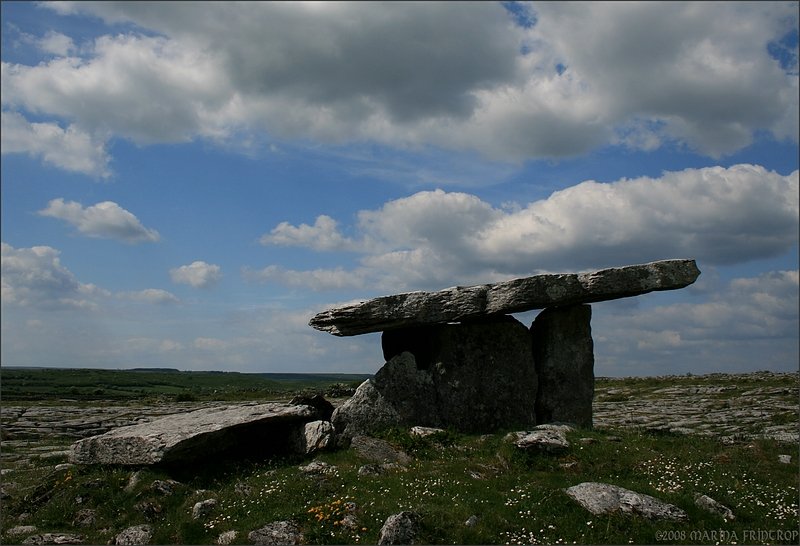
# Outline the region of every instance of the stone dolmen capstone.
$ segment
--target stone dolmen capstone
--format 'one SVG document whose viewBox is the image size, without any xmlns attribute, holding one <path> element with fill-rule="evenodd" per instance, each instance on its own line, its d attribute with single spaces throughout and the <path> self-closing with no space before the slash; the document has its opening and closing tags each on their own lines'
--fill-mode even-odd
<svg viewBox="0 0 800 546">
<path fill-rule="evenodd" d="M 146 423 L 117 428 L 104 434 L 80 440 L 71 446 L 70 462 L 85 464 L 111 464 L 136 465 L 165 464 L 204 459 L 230 451 L 270 452 L 292 447 L 298 432 L 305 424 L 318 419 L 318 411 L 311 406 L 275 403 L 259 404 L 205 408 L 187 413 L 171 415 Z"/>
<path fill-rule="evenodd" d="M 312 318 L 309 326 L 341 337 L 382 331 L 382 347 L 386 363 L 375 375 L 360 386 L 355 395 L 336 410 L 331 419 L 338 433 L 348 438 L 392 425 L 442 427 L 469 433 L 485 433 L 514 427 L 529 428 L 537 424 L 563 422 L 591 428 L 594 387 L 594 362 L 590 303 L 635 296 L 655 291 L 680 289 L 693 283 L 700 273 L 694 260 L 679 259 L 607 269 L 591 273 L 541 275 L 492 284 L 450 288 L 436 292 L 414 292 L 387 296 L 324 311 Z M 508 314 L 544 308 L 529 329 Z"/>
<path fill-rule="evenodd" d="M 466 321 L 473 318 L 522 312 L 551 307 L 604 301 L 640 295 L 655 291 L 680 289 L 692 284 L 700 274 L 694 260 L 681 259 L 660 261 L 580 274 L 548 274 L 516 279 L 500 283 L 450 288 L 435 292 L 413 292 L 381 297 L 356 304 L 326 310 L 313 317 L 309 323 L 313 328 L 340 336 L 348 336 L 418 325 Z"/>
</svg>

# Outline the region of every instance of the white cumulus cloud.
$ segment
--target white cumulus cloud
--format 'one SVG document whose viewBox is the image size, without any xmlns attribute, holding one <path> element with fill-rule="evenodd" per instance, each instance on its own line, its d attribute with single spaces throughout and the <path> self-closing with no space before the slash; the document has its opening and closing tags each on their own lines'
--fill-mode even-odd
<svg viewBox="0 0 800 546">
<path fill-rule="evenodd" d="M 0 148 L 3 154 L 16 153 L 24 153 L 34 157 L 39 157 L 47 163 L 64 170 L 82 173 L 95 177 L 104 178 L 110 176 L 109 157 L 105 149 L 105 143 L 72 123 L 64 130 L 59 124 L 51 122 L 41 123 L 31 123 L 18 112 L 2 111 L 2 130 L 0 134 Z"/>
<path fill-rule="evenodd" d="M 149 288 L 138 291 L 130 292 L 125 292 L 118 294 L 119 297 L 129 300 L 155 304 L 170 304 L 179 303 L 180 301 L 174 294 L 162 289 Z"/>
<path fill-rule="evenodd" d="M 50 200 L 46 209 L 40 210 L 38 214 L 63 220 L 74 226 L 81 233 L 90 237 L 118 239 L 128 243 L 151 242 L 156 242 L 161 238 L 156 230 L 145 228 L 135 215 L 124 209 L 114 202 L 106 201 L 87 207 L 77 202 L 72 201 L 66 202 L 61 198 Z"/>
<path fill-rule="evenodd" d="M 553 194 L 549 198 L 514 207 L 497 208 L 473 195 L 439 190 L 422 192 L 389 202 L 378 209 L 360 211 L 353 246 L 362 252 L 361 265 L 353 272 L 353 281 L 346 282 L 347 272 L 340 268 L 302 273 L 271 266 L 263 271 L 260 278 L 294 285 L 307 281 L 314 287 L 343 288 L 359 282 L 373 287 L 422 288 L 456 282 L 482 282 L 546 271 L 583 270 L 679 257 L 696 258 L 701 264 L 730 265 L 779 255 L 798 243 L 798 171 L 785 176 L 758 166 L 740 164 L 728 168 L 716 167 L 668 172 L 657 178 L 622 179 L 607 184 L 589 180 Z M 281 242 L 316 249 L 325 248 L 327 241 L 343 239 L 334 221 L 326 221 L 317 227 L 329 226 L 331 232 L 281 224 L 279 232 L 298 235 L 284 238 Z M 327 275 L 343 282 L 319 282 Z"/>
<path fill-rule="evenodd" d="M 186 284 L 195 288 L 204 288 L 212 286 L 221 279 L 222 275 L 221 269 L 219 265 L 209 264 L 203 261 L 194 261 L 193 263 L 175 268 L 170 270 L 170 275 L 173 282 L 181 284 Z"/>
<path fill-rule="evenodd" d="M 15 248 L 3 241 L 2 246 L 2 304 L 45 309 L 76 309 L 95 310 L 98 306 L 98 301 L 109 296 L 109 292 L 94 285 L 79 282 L 71 271 L 61 264 L 58 250 L 48 246 L 36 246 L 28 248 Z"/>
</svg>

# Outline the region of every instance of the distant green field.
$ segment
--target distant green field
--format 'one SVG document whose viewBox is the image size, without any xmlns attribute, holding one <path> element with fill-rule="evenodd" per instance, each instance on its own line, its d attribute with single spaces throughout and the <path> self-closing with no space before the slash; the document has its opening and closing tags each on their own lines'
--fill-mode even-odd
<svg viewBox="0 0 800 546">
<path fill-rule="evenodd" d="M 123 400 L 153 397 L 171 397 L 177 400 L 233 400 L 254 399 L 306 391 L 320 391 L 336 396 L 338 391 L 344 395 L 369 376 L 357 374 L 299 374 L 295 373 L 261 374 L 230 372 L 205 372 L 162 369 L 110 370 L 101 369 L 2 368 L 0 372 L 0 399 L 8 401 L 39 401 L 65 399 L 88 400 Z"/>
</svg>

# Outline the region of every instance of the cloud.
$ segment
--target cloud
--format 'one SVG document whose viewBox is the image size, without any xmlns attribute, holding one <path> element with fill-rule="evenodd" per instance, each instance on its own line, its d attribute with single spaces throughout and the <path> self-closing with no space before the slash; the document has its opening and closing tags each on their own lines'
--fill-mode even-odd
<svg viewBox="0 0 800 546">
<path fill-rule="evenodd" d="M 234 142 L 250 132 L 266 133 L 277 139 L 345 144 L 371 142 L 414 150 L 428 147 L 478 153 L 489 159 L 518 162 L 532 158 L 573 156 L 608 145 L 649 150 L 673 143 L 716 157 L 742 149 L 761 131 L 796 142 L 798 131 L 797 68 L 770 55 L 797 24 L 797 13 L 791 3 L 535 3 L 522 20 L 499 3 L 422 3 L 408 4 L 302 3 L 182 4 L 181 3 L 118 3 L 46 4 L 59 13 L 90 13 L 110 23 L 133 23 L 152 35 L 125 34 L 100 36 L 78 57 L 63 38 L 51 36 L 52 48 L 65 54 L 34 66 L 2 63 L 3 103 L 6 107 L 68 119 L 80 134 L 119 136 L 139 143 L 182 142 L 197 138 Z"/>
<path fill-rule="evenodd" d="M 259 270 L 244 268 L 242 274 L 246 280 L 258 282 L 274 282 L 292 287 L 306 287 L 316 291 L 332 290 L 362 287 L 366 281 L 364 271 L 349 271 L 342 268 L 330 269 L 318 269 L 307 271 L 290 270 L 276 265 L 272 265 Z"/>
<path fill-rule="evenodd" d="M 798 353 L 798 270 L 766 272 L 756 277 L 737 278 L 722 286 L 705 301 L 691 302 L 617 310 L 613 305 L 599 304 L 594 306 L 593 326 L 596 360 L 601 369 L 600 374 L 629 375 L 722 371 L 733 372 L 761 369 L 796 372 Z"/>
<path fill-rule="evenodd" d="M 60 263 L 59 251 L 49 246 L 38 246 L 17 249 L 6 243 L 2 243 L 2 303 L 22 307 L 31 307 L 49 310 L 54 309 L 70 309 L 93 310 L 98 308 L 97 300 L 110 296 L 109 292 L 94 285 L 79 282 L 72 273 Z"/>
<path fill-rule="evenodd" d="M 203 261 L 196 261 L 188 265 L 184 265 L 170 270 L 170 275 L 173 282 L 181 284 L 186 284 L 196 288 L 206 288 L 212 286 L 221 279 L 222 275 L 220 266 L 207 263 Z"/>
<path fill-rule="evenodd" d="M 72 201 L 66 202 L 61 198 L 51 200 L 46 208 L 38 212 L 38 214 L 63 220 L 77 228 L 79 232 L 90 237 L 117 239 L 128 243 L 151 242 L 156 242 L 161 238 L 156 230 L 145 228 L 133 214 L 122 208 L 116 203 L 109 201 L 102 202 L 85 208 L 79 203 Z"/>
<path fill-rule="evenodd" d="M 679 257 L 696 258 L 701 264 L 728 265 L 777 256 L 791 249 L 798 242 L 798 170 L 786 176 L 752 165 L 736 165 L 729 168 L 716 167 L 669 172 L 658 178 L 621 179 L 611 183 L 586 181 L 528 205 L 499 209 L 473 195 L 439 190 L 422 192 L 386 203 L 381 209 L 359 211 L 356 237 L 348 240 L 350 246 L 363 254 L 360 267 L 350 272 L 340 269 L 307 272 L 287 271 L 273 265 L 262 271 L 260 278 L 295 286 L 305 282 L 316 289 L 350 287 L 359 283 L 373 287 L 422 288 L 457 282 L 482 282 L 549 271 L 584 270 Z M 295 235 L 281 239 L 281 244 L 292 244 L 318 250 L 343 238 L 333 220 L 318 221 L 318 229 L 281 224 L 279 233 Z"/>
<path fill-rule="evenodd" d="M 162 305 L 165 304 L 170 304 L 179 303 L 180 301 L 174 294 L 162 289 L 153 289 L 151 288 L 133 292 L 125 292 L 118 294 L 119 297 L 130 300 Z"/>
<path fill-rule="evenodd" d="M 25 153 L 34 157 L 39 157 L 47 163 L 64 170 L 81 173 L 100 178 L 106 178 L 111 175 L 108 167 L 109 159 L 103 143 L 72 123 L 64 130 L 56 123 L 31 123 L 17 112 L 3 111 L 0 148 L 3 154 L 14 153 Z"/>
<path fill-rule="evenodd" d="M 337 230 L 337 222 L 332 218 L 326 215 L 319 215 L 313 226 L 305 224 L 295 227 L 286 222 L 282 222 L 269 233 L 262 236 L 260 240 L 262 245 L 296 246 L 307 246 L 316 250 L 351 250 L 358 247 L 355 242 L 341 235 Z"/>
<path fill-rule="evenodd" d="M 43 52 L 61 56 L 66 56 L 75 50 L 75 46 L 71 38 L 61 33 L 50 30 L 42 37 L 36 40 L 36 44 Z"/>
</svg>

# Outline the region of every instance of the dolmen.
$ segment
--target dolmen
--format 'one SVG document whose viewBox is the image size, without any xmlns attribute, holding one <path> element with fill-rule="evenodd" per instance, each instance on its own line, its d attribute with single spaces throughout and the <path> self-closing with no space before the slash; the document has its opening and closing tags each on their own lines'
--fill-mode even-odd
<svg viewBox="0 0 800 546">
<path fill-rule="evenodd" d="M 579 274 L 546 274 L 491 284 L 450 288 L 435 292 L 413 292 L 386 296 L 324 311 L 313 317 L 308 325 L 340 337 L 380 331 L 385 364 L 373 377 L 360 385 L 353 397 L 333 412 L 332 421 L 337 433 L 347 438 L 390 426 L 420 426 L 448 428 L 467 433 L 487 433 L 560 421 L 591 429 L 594 386 L 594 359 L 591 332 L 591 303 L 683 288 L 693 283 L 700 273 L 694 260 L 674 259 Z M 543 308 L 529 328 L 510 315 Z"/>
</svg>

